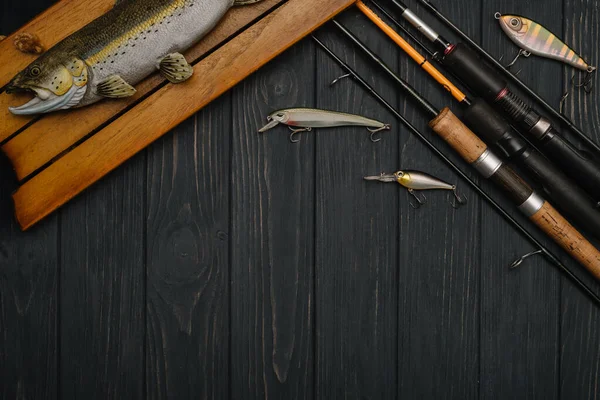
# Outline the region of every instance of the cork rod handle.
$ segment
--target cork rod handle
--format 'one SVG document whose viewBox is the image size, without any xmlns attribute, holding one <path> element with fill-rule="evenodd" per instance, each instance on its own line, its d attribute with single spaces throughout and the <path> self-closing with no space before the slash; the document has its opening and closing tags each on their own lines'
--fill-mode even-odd
<svg viewBox="0 0 600 400">
<path fill-rule="evenodd" d="M 541 208 L 530 219 L 548 236 L 552 239 L 592 274 L 596 279 L 600 280 L 600 252 L 556 210 L 548 202 L 544 202 Z M 486 150 L 487 146 L 446 107 L 436 118 L 430 122 L 430 127 L 452 147 L 470 164 L 476 161 Z M 532 193 L 528 185 L 520 179 L 508 179 L 503 187 L 513 194 L 521 192 Z M 506 171 L 509 167 L 502 167 L 499 171 Z M 491 180 L 496 180 L 494 175 Z"/>
<path fill-rule="evenodd" d="M 477 160 L 487 149 L 487 145 L 454 115 L 449 108 L 444 108 L 437 117 L 430 122 L 429 126 L 457 152 L 458 152 L 465 161 L 471 164 Z"/>
<path fill-rule="evenodd" d="M 541 209 L 535 214 L 530 219 L 544 232 L 591 273 L 597 280 L 600 280 L 600 252 L 588 241 L 555 209 L 546 201 Z"/>
</svg>

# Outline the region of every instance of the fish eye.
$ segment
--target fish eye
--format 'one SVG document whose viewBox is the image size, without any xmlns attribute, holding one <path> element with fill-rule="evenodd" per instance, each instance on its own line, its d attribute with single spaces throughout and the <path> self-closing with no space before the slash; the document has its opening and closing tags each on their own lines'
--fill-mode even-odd
<svg viewBox="0 0 600 400">
<path fill-rule="evenodd" d="M 513 27 L 519 27 L 520 23 L 520 21 L 516 18 L 512 18 L 510 21 L 510 25 Z"/>
<path fill-rule="evenodd" d="M 286 115 L 282 113 L 278 113 L 276 116 L 280 118 L 282 118 Z"/>
<path fill-rule="evenodd" d="M 39 67 L 35 66 L 36 67 L 31 68 L 29 72 L 30 75 L 34 77 L 39 76 L 41 73 L 41 69 Z"/>
</svg>

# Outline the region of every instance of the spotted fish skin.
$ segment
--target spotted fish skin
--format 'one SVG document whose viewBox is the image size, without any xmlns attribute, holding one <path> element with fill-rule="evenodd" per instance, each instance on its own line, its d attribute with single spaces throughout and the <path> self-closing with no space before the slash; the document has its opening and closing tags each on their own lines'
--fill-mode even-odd
<svg viewBox="0 0 600 400">
<path fill-rule="evenodd" d="M 161 61 L 171 54 L 182 53 L 200 40 L 216 26 L 232 6 L 255 3 L 262 0 L 120 0 L 111 10 L 54 46 L 13 79 L 8 87 L 11 91 L 26 90 L 35 91 L 39 100 L 37 106 L 48 99 L 60 105 L 41 112 L 48 112 L 60 109 L 82 107 L 96 102 L 105 97 L 97 87 L 116 76 L 121 78 L 121 82 L 133 86 L 160 68 Z M 72 96 L 69 101 L 57 102 L 64 94 Z"/>
<path fill-rule="evenodd" d="M 501 15 L 498 19 L 502 29 L 513 42 L 523 49 L 528 51 L 533 54 L 543 57 L 558 60 L 581 70 L 592 72 L 596 68 L 591 66 L 573 50 L 551 32 L 538 23 L 524 17 L 516 15 Z"/>
</svg>

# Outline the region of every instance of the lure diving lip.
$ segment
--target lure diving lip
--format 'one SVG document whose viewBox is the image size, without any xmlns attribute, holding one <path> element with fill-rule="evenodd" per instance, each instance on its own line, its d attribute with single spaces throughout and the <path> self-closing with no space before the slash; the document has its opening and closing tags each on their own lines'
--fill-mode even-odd
<svg viewBox="0 0 600 400">
<path fill-rule="evenodd" d="M 494 16 L 499 22 L 500 26 L 507 36 L 518 46 L 524 51 L 543 57 L 557 60 L 584 71 L 591 72 L 596 71 L 595 67 L 591 66 L 579 55 L 551 32 L 540 24 L 532 20 L 522 16 L 514 15 L 503 15 L 498 12 Z M 528 54 L 521 51 L 520 54 Z"/>
<path fill-rule="evenodd" d="M 267 117 L 269 123 L 260 129 L 258 133 L 263 133 L 281 124 L 287 125 L 292 132 L 289 139 L 294 143 L 299 141 L 292 139 L 294 135 L 301 132 L 310 131 L 314 128 L 328 128 L 346 126 L 357 126 L 366 127 L 371 134 L 370 138 L 372 142 L 377 142 L 382 139 L 374 139 L 373 136 L 380 131 L 391 129 L 391 125 L 361 116 L 357 115 L 332 111 L 307 108 L 292 108 L 275 111 Z"/>
</svg>

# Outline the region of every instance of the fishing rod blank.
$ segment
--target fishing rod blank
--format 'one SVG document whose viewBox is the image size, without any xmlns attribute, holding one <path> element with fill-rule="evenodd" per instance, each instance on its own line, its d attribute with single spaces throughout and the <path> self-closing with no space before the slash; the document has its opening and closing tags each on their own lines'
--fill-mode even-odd
<svg viewBox="0 0 600 400">
<path fill-rule="evenodd" d="M 440 150 L 422 133 L 413 125 L 394 107 L 386 100 L 366 81 L 351 67 L 341 59 L 323 43 L 319 39 L 312 35 L 313 40 L 334 60 L 358 83 L 369 93 L 383 105 L 433 152 L 448 165 L 463 179 L 487 202 L 506 220 L 514 227 L 535 246 L 540 250 L 533 253 L 541 252 L 549 262 L 561 270 L 589 296 L 594 301 L 600 305 L 600 298 L 576 275 L 568 268 L 549 250 L 531 234 L 501 206 L 492 198 L 475 182 L 467 175 Z M 430 105 L 422 108 L 431 115 L 430 111 L 432 110 L 434 115 L 438 113 L 430 103 L 425 100 L 425 104 Z M 522 256 L 517 262 L 522 262 L 524 258 Z M 399 77 L 397 81 L 403 81 Z"/>
<path fill-rule="evenodd" d="M 446 107 L 430 121 L 430 127 L 452 147 L 466 162 L 474 167 L 485 179 L 489 179 L 503 188 L 510 198 L 525 215 L 544 232 L 590 272 L 596 279 L 600 280 L 600 252 L 588 241 L 556 210 L 537 193 L 497 156 Z M 380 65 L 385 65 L 369 48 L 341 24 L 334 20 L 334 24 L 358 47 Z M 408 88 L 413 90 L 405 90 L 409 97 L 419 100 L 419 104 L 428 104 L 427 112 L 431 115 L 430 109 L 436 109 L 407 82 L 393 74 L 395 80 L 402 83 L 402 88 Z M 386 65 L 386 70 L 391 71 Z"/>
<path fill-rule="evenodd" d="M 486 60 L 502 72 L 517 85 L 520 89 L 524 91 L 533 98 L 540 104 L 550 113 L 557 118 L 583 141 L 600 153 L 600 146 L 591 139 L 575 125 L 565 115 L 558 111 L 522 81 L 518 77 L 505 67 L 489 53 L 485 50 L 441 13 L 429 0 L 418 0 L 423 4 L 443 23 L 458 35 L 482 56 Z"/>
<path fill-rule="evenodd" d="M 500 110 L 519 127 L 520 131 L 532 138 L 548 156 L 561 166 L 564 172 L 574 180 L 597 200 L 600 200 L 600 166 L 591 155 L 578 149 L 566 139 L 562 137 L 560 133 L 549 120 L 543 117 L 516 94 L 511 92 L 506 81 L 470 49 L 462 43 L 452 44 L 436 32 L 417 17 L 401 2 L 397 0 L 391 0 L 402 12 L 402 16 L 420 31 L 439 48 L 444 55 L 438 59 L 444 65 L 458 78 L 469 86 L 489 103 Z"/>
<path fill-rule="evenodd" d="M 431 66 L 426 71 L 433 70 L 437 74 L 433 77 L 465 107 L 464 120 L 487 144 L 494 145 L 508 158 L 517 162 L 525 168 L 542 187 L 544 191 L 557 206 L 577 222 L 577 224 L 596 237 L 600 239 L 600 210 L 597 208 L 598 204 L 545 157 L 533 148 L 529 148 L 528 143 L 502 118 L 484 101 L 479 98 L 471 100 L 463 93 L 457 89 L 453 90 L 454 84 L 446 79 L 435 67 Z M 355 4 L 363 13 L 396 43 L 401 44 L 402 49 L 411 49 L 411 57 L 423 67 L 429 62 L 422 62 L 423 57 L 395 31 L 360 0 Z M 440 81 L 439 75 L 445 79 Z"/>
</svg>

